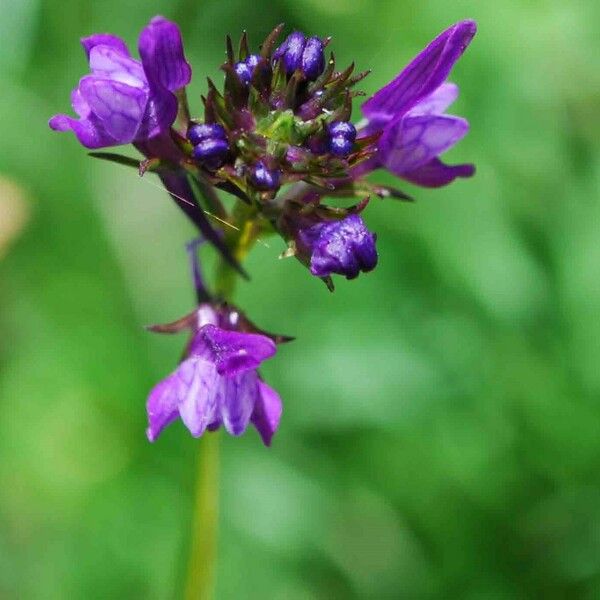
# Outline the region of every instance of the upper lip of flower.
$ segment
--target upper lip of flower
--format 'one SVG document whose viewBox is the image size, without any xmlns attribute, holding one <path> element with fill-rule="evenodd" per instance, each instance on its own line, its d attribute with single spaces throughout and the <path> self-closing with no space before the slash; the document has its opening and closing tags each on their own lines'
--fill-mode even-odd
<svg viewBox="0 0 600 600">
<path fill-rule="evenodd" d="M 394 118 L 405 113 L 420 101 L 424 99 L 437 89 L 447 78 L 454 64 L 465 51 L 476 32 L 477 27 L 475 22 L 471 20 L 465 20 L 457 23 L 447 29 L 438 36 L 422 51 L 389 83 L 378 91 L 362 105 L 361 110 L 366 117 L 373 120 Z"/>
</svg>

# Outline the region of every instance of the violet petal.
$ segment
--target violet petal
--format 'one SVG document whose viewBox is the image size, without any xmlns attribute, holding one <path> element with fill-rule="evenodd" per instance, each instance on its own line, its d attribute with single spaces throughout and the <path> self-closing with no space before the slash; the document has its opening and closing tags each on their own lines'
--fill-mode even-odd
<svg viewBox="0 0 600 600">
<path fill-rule="evenodd" d="M 198 357 L 191 357 L 181 363 L 175 373 L 178 378 L 179 413 L 185 425 L 194 437 L 200 437 L 206 429 L 215 419 L 218 407 L 220 388 L 219 384 L 220 378 L 213 363 Z"/>
<path fill-rule="evenodd" d="M 62 132 L 72 130 L 82 145 L 90 149 L 102 148 L 115 145 L 120 143 L 107 133 L 102 122 L 94 115 L 90 114 L 88 118 L 78 120 L 64 114 L 59 114 L 52 117 L 49 121 L 49 125 L 51 129 Z"/>
<path fill-rule="evenodd" d="M 206 325 L 197 332 L 190 348 L 190 352 L 209 360 L 213 361 L 219 374 L 231 377 L 248 370 L 257 368 L 262 362 L 276 353 L 276 345 L 270 338 L 259 334 L 241 333 L 222 329 L 213 325 Z"/>
<path fill-rule="evenodd" d="M 406 114 L 411 115 L 429 115 L 442 114 L 457 98 L 459 94 L 459 89 L 457 85 L 453 83 L 447 82 L 441 85 L 433 92 L 418 103 Z"/>
<path fill-rule="evenodd" d="M 131 86 L 140 88 L 147 87 L 146 77 L 143 69 L 139 61 L 135 60 L 112 47 L 104 45 L 99 45 L 92 48 L 89 54 L 89 63 L 90 69 L 95 76 L 121 82 Z"/>
<path fill-rule="evenodd" d="M 255 371 L 248 371 L 232 377 L 222 377 L 221 384 L 223 395 L 220 407 L 220 412 L 222 423 L 227 431 L 232 435 L 237 436 L 245 432 L 253 412 L 256 400 L 258 396 L 258 377 Z"/>
<path fill-rule="evenodd" d="M 444 164 L 440 159 L 434 158 L 433 160 L 413 171 L 407 172 L 402 175 L 403 179 L 424 187 L 439 187 L 447 185 L 457 178 L 467 178 L 475 175 L 475 166 L 472 164 L 448 165 Z"/>
<path fill-rule="evenodd" d="M 371 120 L 383 114 L 391 117 L 403 114 L 417 103 L 430 94 L 444 82 L 451 70 L 454 64 L 464 52 L 476 32 L 476 22 L 469 20 L 465 20 L 455 24 L 443 32 L 436 38 L 403 69 L 399 75 L 376 93 L 362 105 L 362 113 Z"/>
<path fill-rule="evenodd" d="M 178 390 L 178 383 L 176 374 L 172 374 L 160 382 L 151 390 L 147 402 L 147 410 L 149 426 L 146 431 L 148 439 L 152 442 L 156 440 L 163 429 L 172 422 L 179 417 L 178 405 L 179 401 Z"/>
<path fill-rule="evenodd" d="M 120 143 L 128 143 L 134 140 L 144 114 L 148 94 L 145 90 L 107 79 L 99 79 L 93 76 L 86 76 L 80 82 L 79 89 L 82 96 L 92 111 L 102 122 L 107 132 Z"/>
<path fill-rule="evenodd" d="M 468 122 L 464 119 L 457 117 L 445 115 L 430 116 L 426 115 L 404 117 L 387 127 L 379 143 L 380 159 L 387 169 L 400 177 L 407 172 L 417 169 L 450 148 L 467 134 L 469 127 Z"/>
<path fill-rule="evenodd" d="M 270 446 L 274 434 L 278 428 L 282 412 L 282 402 L 278 393 L 264 382 L 258 379 L 258 389 L 259 393 L 255 403 L 254 410 L 251 420 L 259 433 L 265 445 Z"/>
<path fill-rule="evenodd" d="M 105 33 L 103 34 L 95 34 L 85 37 L 80 40 L 86 54 L 89 57 L 91 49 L 98 45 L 109 46 L 118 51 L 125 56 L 129 56 L 129 51 L 125 42 L 120 38 L 112 34 Z"/>
<path fill-rule="evenodd" d="M 172 92 L 182 88 L 191 81 L 191 68 L 184 56 L 183 45 L 180 31 L 177 25 L 163 17 L 158 16 L 153 18 L 140 34 L 138 47 L 144 70 L 148 80 L 152 84 L 161 86 Z"/>
</svg>

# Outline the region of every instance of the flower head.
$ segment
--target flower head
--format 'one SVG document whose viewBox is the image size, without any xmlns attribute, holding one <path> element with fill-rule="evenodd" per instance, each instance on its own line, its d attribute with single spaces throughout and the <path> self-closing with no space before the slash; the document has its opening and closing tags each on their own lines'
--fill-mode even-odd
<svg viewBox="0 0 600 600">
<path fill-rule="evenodd" d="M 448 184 L 457 177 L 468 177 L 474 174 L 474 166 L 470 164 L 448 166 L 441 162 L 439 155 L 450 148 L 467 134 L 469 126 L 465 119 L 444 114 L 445 109 L 458 97 L 458 87 L 446 80 L 453 66 L 466 49 L 476 32 L 476 23 L 467 19 L 453 25 L 438 36 L 395 78 L 365 102 L 361 109 L 367 120 L 366 133 L 383 132 L 377 144 L 378 154 L 358 167 L 356 174 L 363 174 L 381 165 L 400 177 L 422 186 L 435 187 Z"/>
<path fill-rule="evenodd" d="M 161 17 L 154 17 L 142 32 L 139 39 L 139 50 L 141 62 L 132 58 L 124 41 L 110 34 L 96 34 L 81 40 L 89 61 L 91 74 L 83 77 L 71 96 L 73 109 L 79 115 L 78 119 L 62 114 L 52 117 L 49 122 L 50 127 L 58 131 L 72 130 L 82 145 L 91 148 L 99 148 L 147 140 L 169 129 L 177 116 L 177 100 L 173 92 L 187 85 L 191 78 L 191 69 L 184 56 L 180 31 L 175 24 Z"/>
<path fill-rule="evenodd" d="M 251 53 L 246 34 L 242 35 L 238 52 L 234 53 L 232 39 L 227 39 L 227 60 L 222 66 L 226 78 L 222 91 L 211 80 L 204 98 L 204 120 L 192 122 L 187 138 L 188 159 L 200 169 L 201 175 L 213 184 L 233 193 L 250 204 L 268 202 L 274 199 L 281 186 L 310 178 L 331 179 L 350 174 L 350 167 L 365 159 L 364 144 L 355 143 L 356 131 L 350 123 L 352 89 L 367 73 L 353 75 L 354 65 L 336 72 L 333 56 L 326 62 L 324 52 L 327 41 L 314 36 L 308 37 L 298 31 L 292 33 L 276 48 L 276 41 L 282 31 L 283 26 L 277 26 L 260 46 L 260 54 Z M 222 134 L 209 138 L 212 142 L 202 142 L 200 149 L 192 134 L 196 127 L 219 126 Z M 345 132 L 330 133 L 330 124 L 347 124 Z M 213 153 L 219 157 L 216 168 Z"/>
<path fill-rule="evenodd" d="M 217 306 L 205 303 L 190 315 L 174 324 L 154 327 L 156 331 L 171 332 L 190 327 L 193 333 L 184 359 L 174 372 L 155 386 L 148 397 L 147 406 L 149 424 L 147 435 L 150 441 L 155 441 L 163 429 L 179 417 L 194 437 L 200 437 L 207 429 L 213 431 L 222 426 L 231 434 L 237 436 L 244 433 L 250 421 L 256 427 L 265 445 L 270 445 L 272 437 L 278 426 L 282 410 L 281 400 L 278 394 L 261 379 L 257 372 L 260 363 L 276 354 L 276 343 L 272 338 L 262 333 L 252 332 L 253 326 L 238 310 L 228 306 Z"/>
</svg>

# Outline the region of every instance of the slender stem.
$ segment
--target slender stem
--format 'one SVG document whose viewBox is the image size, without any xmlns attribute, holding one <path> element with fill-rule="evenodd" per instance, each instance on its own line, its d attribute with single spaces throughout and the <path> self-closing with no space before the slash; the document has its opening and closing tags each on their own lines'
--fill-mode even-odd
<svg viewBox="0 0 600 600">
<path fill-rule="evenodd" d="M 185 592 L 185 600 L 210 600 L 214 595 L 218 532 L 219 498 L 219 432 L 204 434 L 199 443 L 198 465 L 191 535 L 191 543 Z"/>
</svg>

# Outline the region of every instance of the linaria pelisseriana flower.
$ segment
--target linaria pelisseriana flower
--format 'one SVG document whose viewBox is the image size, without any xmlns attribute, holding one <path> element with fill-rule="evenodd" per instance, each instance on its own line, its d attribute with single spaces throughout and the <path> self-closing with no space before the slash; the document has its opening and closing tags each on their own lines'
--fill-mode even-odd
<svg viewBox="0 0 600 600">
<path fill-rule="evenodd" d="M 179 417 L 194 437 L 200 437 L 206 430 L 213 431 L 222 426 L 233 436 L 242 435 L 251 421 L 268 447 L 279 424 L 282 408 L 280 396 L 260 378 L 257 369 L 263 361 L 276 354 L 276 341 L 265 334 L 253 332 L 251 324 L 237 309 L 227 305 L 215 305 L 206 303 L 200 305 L 192 314 L 173 324 L 153 327 L 154 331 L 171 332 L 191 329 L 192 335 L 184 359 L 172 374 L 157 384 L 151 392 L 147 401 L 148 425 L 147 434 L 150 441 L 155 441 L 163 429 Z"/>
<path fill-rule="evenodd" d="M 91 149 L 144 141 L 168 130 L 176 119 L 178 103 L 174 93 L 188 84 L 191 79 L 191 69 L 184 56 L 181 36 L 177 26 L 161 17 L 155 17 L 142 32 L 139 39 L 139 51 L 141 62 L 131 57 L 125 41 L 111 34 L 95 34 L 80 40 L 88 58 L 91 74 L 83 77 L 72 93 L 71 100 L 74 111 L 79 115 L 79 120 L 65 115 L 56 115 L 50 121 L 50 127 L 59 131 L 72 130 L 83 145 Z"/>
<path fill-rule="evenodd" d="M 445 110 L 455 101 L 458 95 L 458 86 L 446 80 L 453 66 L 466 49 L 476 32 L 476 23 L 468 20 L 458 23 L 447 29 L 435 39 L 395 78 L 364 103 L 361 109 L 367 120 L 365 132 L 383 131 L 378 143 L 378 153 L 358 169 L 364 174 L 368 168 L 384 167 L 400 177 L 418 185 L 436 187 L 448 184 L 457 177 L 468 177 L 474 175 L 474 166 L 470 164 L 447 166 L 441 162 L 438 156 L 453 146 L 468 133 L 469 125 L 465 119 L 444 114 Z"/>
<path fill-rule="evenodd" d="M 175 94 L 191 81 L 191 68 L 184 55 L 181 35 L 177 25 L 158 15 L 141 32 L 138 45 L 141 62 L 131 57 L 126 43 L 120 38 L 111 34 L 95 34 L 80 40 L 88 58 L 91 74 L 83 77 L 71 95 L 72 106 L 79 119 L 62 114 L 55 115 L 48 121 L 51 128 L 58 131 L 73 131 L 82 145 L 91 149 L 103 148 L 131 143 L 148 159 L 146 169 L 153 163 L 177 165 L 186 157 L 171 135 L 171 128 L 177 116 L 178 100 Z M 158 173 L 166 189 L 173 199 L 196 226 L 204 237 L 211 242 L 234 267 L 238 268 L 237 263 L 200 208 L 185 172 L 169 169 L 158 169 Z M 117 155 L 103 155 L 109 158 Z M 204 191 L 209 192 L 201 182 Z"/>
<path fill-rule="evenodd" d="M 369 72 L 354 73 L 354 64 L 339 71 L 333 54 L 325 55 L 330 41 L 295 31 L 278 44 L 284 26 L 277 26 L 254 53 L 244 33 L 236 50 L 228 37 L 223 87 L 210 80 L 202 100 L 203 114 L 192 117 L 185 89 L 191 77 L 177 26 L 158 16 L 141 33 L 139 45 L 141 63 L 131 57 L 123 41 L 107 33 L 83 39 L 92 73 L 82 79 L 71 97 L 78 119 L 59 114 L 50 120 L 52 129 L 73 130 L 84 147 L 97 148 L 131 143 L 145 156 L 141 162 L 113 153 L 91 153 L 95 156 L 156 173 L 172 197 L 231 266 L 241 270 L 238 262 L 259 238 L 276 232 L 288 245 L 282 256 L 294 256 L 333 291 L 332 274 L 352 279 L 377 265 L 376 235 L 368 230 L 362 214 L 372 198 L 411 200 L 403 191 L 365 179 L 366 175 L 381 168 L 417 185 L 436 188 L 475 173 L 473 164 L 445 165 L 438 157 L 468 133 L 467 120 L 444 113 L 458 95 L 458 87 L 446 79 L 477 31 L 474 21 L 460 21 L 435 38 L 400 74 L 361 105 L 364 119 L 356 125 L 351 121 L 355 88 Z M 192 336 L 184 358 L 176 370 L 153 389 L 148 400 L 149 438 L 153 441 L 167 424 L 180 417 L 194 437 L 222 426 L 236 436 L 252 422 L 268 446 L 282 413 L 280 397 L 261 380 L 256 368 L 275 353 L 278 338 L 259 331 L 221 295 L 208 293 L 201 279 L 196 255 L 192 260 L 199 307 L 190 316 L 168 326 L 154 327 L 158 331 L 191 330 Z M 354 205 L 338 206 L 323 202 L 326 197 L 359 198 Z M 217 189 L 237 199 L 230 210 L 221 203 Z M 220 290 L 230 290 L 230 277 L 224 270 Z"/>
</svg>

